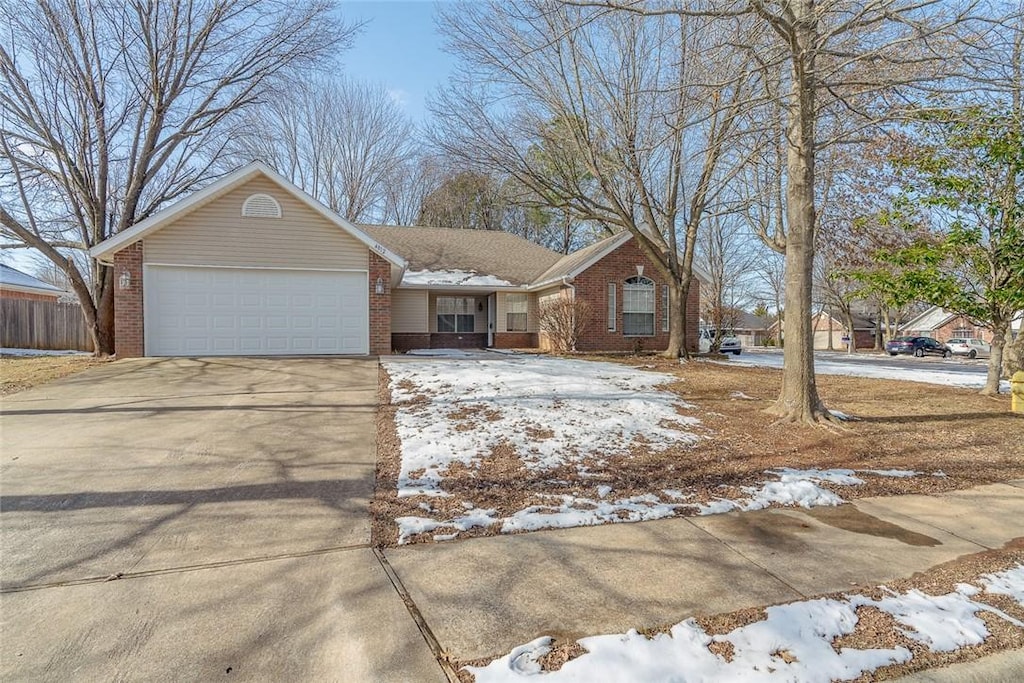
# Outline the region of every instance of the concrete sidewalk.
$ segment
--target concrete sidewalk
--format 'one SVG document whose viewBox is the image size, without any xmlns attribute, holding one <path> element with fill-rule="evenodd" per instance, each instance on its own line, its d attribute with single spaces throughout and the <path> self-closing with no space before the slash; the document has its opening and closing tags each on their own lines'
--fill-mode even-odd
<svg viewBox="0 0 1024 683">
<path fill-rule="evenodd" d="M 707 615 L 789 601 L 828 592 L 849 590 L 906 577 L 959 557 L 999 547 L 1024 534 L 1024 480 L 938 495 L 867 498 L 837 508 L 779 509 L 551 531 L 388 549 L 385 555 L 443 649 L 458 660 L 496 656 L 543 634 L 565 639 L 673 624 L 690 616 Z"/>
</svg>

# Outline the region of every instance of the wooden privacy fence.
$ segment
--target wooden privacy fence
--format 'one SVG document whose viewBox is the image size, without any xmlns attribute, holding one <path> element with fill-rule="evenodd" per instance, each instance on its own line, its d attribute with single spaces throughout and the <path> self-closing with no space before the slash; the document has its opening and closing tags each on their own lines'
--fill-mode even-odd
<svg viewBox="0 0 1024 683">
<path fill-rule="evenodd" d="M 0 298 L 0 347 L 15 348 L 93 351 L 92 342 L 84 321 L 84 317 L 78 304 L 24 299 Z"/>
</svg>

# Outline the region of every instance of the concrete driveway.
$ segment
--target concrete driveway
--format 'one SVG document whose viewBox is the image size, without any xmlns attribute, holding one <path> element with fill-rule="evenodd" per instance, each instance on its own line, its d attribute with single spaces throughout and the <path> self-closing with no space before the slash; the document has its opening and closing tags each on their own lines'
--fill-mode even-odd
<svg viewBox="0 0 1024 683">
<path fill-rule="evenodd" d="M 4 400 L 1 422 L 0 578 L 3 590 L 0 670 L 3 680 L 206 680 L 216 677 L 289 680 L 441 680 L 442 673 L 372 549 L 367 508 L 373 490 L 377 365 L 375 361 L 336 359 L 219 359 L 148 359 L 116 362 Z"/>
</svg>

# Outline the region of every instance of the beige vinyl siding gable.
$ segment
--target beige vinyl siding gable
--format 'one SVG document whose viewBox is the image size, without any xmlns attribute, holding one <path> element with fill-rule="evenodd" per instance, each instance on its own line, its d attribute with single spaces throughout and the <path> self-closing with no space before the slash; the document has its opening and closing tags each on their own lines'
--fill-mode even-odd
<svg viewBox="0 0 1024 683">
<path fill-rule="evenodd" d="M 426 333 L 430 331 L 431 327 L 429 319 L 429 299 L 427 290 L 392 290 L 392 300 L 391 329 L 393 333 Z"/>
<path fill-rule="evenodd" d="M 160 263 L 184 265 L 235 266 L 353 270 L 368 270 L 368 247 L 305 205 L 297 198 L 267 178 L 259 177 L 179 218 L 173 223 L 145 238 L 144 258 L 146 263 Z M 282 218 L 242 217 L 242 204 L 254 193 L 268 194 L 281 205 Z"/>
</svg>

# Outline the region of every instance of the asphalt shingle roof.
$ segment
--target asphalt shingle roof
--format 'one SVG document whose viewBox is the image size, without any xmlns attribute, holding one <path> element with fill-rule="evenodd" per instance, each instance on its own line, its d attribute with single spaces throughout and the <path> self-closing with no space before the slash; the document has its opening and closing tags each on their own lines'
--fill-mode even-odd
<svg viewBox="0 0 1024 683">
<path fill-rule="evenodd" d="M 36 278 L 20 271 L 5 264 L 0 264 L 0 284 L 36 289 L 55 293 L 62 293 L 64 290 Z"/>
<path fill-rule="evenodd" d="M 530 284 L 564 257 L 560 254 L 535 244 L 521 237 L 501 231 L 443 228 L 365 225 L 359 225 L 360 229 L 379 242 L 408 261 L 408 271 L 430 271 L 455 270 L 491 275 L 516 285 Z"/>
</svg>

